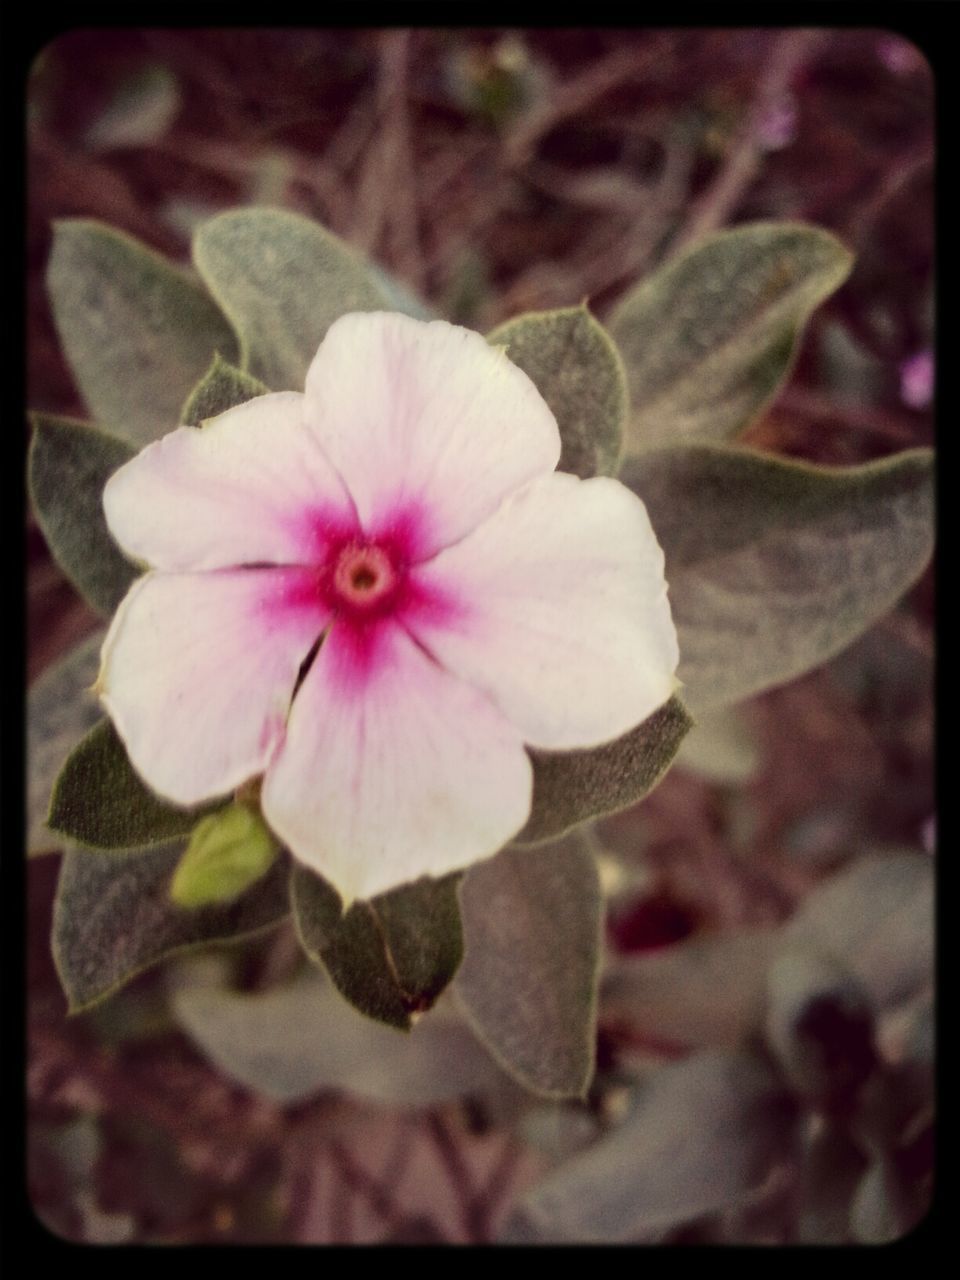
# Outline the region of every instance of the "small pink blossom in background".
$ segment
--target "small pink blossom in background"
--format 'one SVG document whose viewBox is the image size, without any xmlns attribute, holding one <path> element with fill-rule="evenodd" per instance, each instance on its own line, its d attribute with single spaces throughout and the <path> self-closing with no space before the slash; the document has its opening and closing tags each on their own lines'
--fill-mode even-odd
<svg viewBox="0 0 960 1280">
<path fill-rule="evenodd" d="M 921 841 L 924 851 L 931 854 L 936 853 L 937 835 L 937 830 L 936 815 L 931 815 L 923 823 L 921 829 Z"/>
<path fill-rule="evenodd" d="M 885 33 L 877 40 L 876 51 L 879 59 L 887 69 L 896 74 L 907 74 L 918 70 L 926 65 L 926 59 L 920 50 L 910 41 L 893 33 Z"/>
<path fill-rule="evenodd" d="M 900 379 L 900 393 L 902 402 L 912 409 L 922 409 L 928 407 L 933 397 L 935 369 L 932 351 L 924 350 L 902 362 L 899 369 Z"/>
<path fill-rule="evenodd" d="M 796 139 L 799 114 L 796 99 L 789 92 L 776 99 L 762 115 L 758 124 L 758 140 L 765 151 L 781 150 L 793 143 Z"/>
<path fill-rule="evenodd" d="M 640 499 L 610 477 L 584 480 L 555 471 L 561 446 L 556 420 L 529 378 L 476 333 L 440 321 L 423 323 L 395 313 L 345 315 L 331 327 L 307 373 L 305 391 L 267 394 L 227 412 L 200 429 L 181 426 L 120 469 L 105 487 L 108 528 L 127 553 L 151 566 L 123 600 L 104 642 L 98 689 L 136 769 L 155 792 L 183 806 L 216 797 L 261 774 L 263 815 L 295 857 L 327 878 L 347 901 L 371 897 L 424 875 L 439 876 L 493 854 L 522 828 L 530 812 L 533 769 L 524 745 L 560 750 L 598 745 L 630 730 L 668 699 L 679 655 L 667 598 L 663 557 Z"/>
</svg>

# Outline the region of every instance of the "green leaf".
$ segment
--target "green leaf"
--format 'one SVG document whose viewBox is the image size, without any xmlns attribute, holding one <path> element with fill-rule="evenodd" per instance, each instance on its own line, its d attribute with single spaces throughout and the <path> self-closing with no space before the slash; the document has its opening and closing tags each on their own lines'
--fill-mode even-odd
<svg viewBox="0 0 960 1280">
<path fill-rule="evenodd" d="M 181 412 L 181 420 L 185 425 L 199 426 L 205 421 L 213 418 L 240 404 L 268 393 L 269 388 L 257 379 L 228 363 L 217 352 L 210 367 L 190 393 Z"/>
<path fill-rule="evenodd" d="M 180 841 L 124 857 L 104 857 L 82 850 L 69 851 L 63 859 L 54 907 L 53 932 L 54 959 L 72 1012 L 80 1011 L 102 999 L 148 967 L 170 955 L 201 945 L 235 940 L 274 925 L 288 914 L 287 867 L 279 860 L 269 875 L 234 903 L 187 911 L 177 908 L 169 899 L 170 882 L 184 847 Z"/>
<path fill-rule="evenodd" d="M 291 898 L 296 929 L 308 957 L 327 972 L 337 989 L 356 1009 L 373 1019 L 393 1027 L 409 1029 L 415 1015 L 429 1009 L 449 983 L 460 962 L 463 944 L 456 892 L 457 875 L 419 881 L 366 901 L 353 903 L 344 913 L 340 896 L 317 875 L 298 865 L 291 876 Z"/>
<path fill-rule="evenodd" d="M 737 708 L 725 708 L 698 716 L 696 724 L 682 742 L 675 761 L 677 767 L 690 771 L 711 782 L 734 786 L 748 782 L 755 774 L 759 764 L 758 745 L 753 734 Z"/>
<path fill-rule="evenodd" d="M 789 461 L 741 448 L 697 444 L 652 451 L 628 463 L 620 477 L 644 500 L 666 560 L 666 576 L 681 655 L 678 677 L 685 686 L 684 697 L 695 714 L 722 707 L 799 676 L 833 656 L 885 614 L 922 572 L 931 554 L 933 539 L 933 453 L 925 449 L 910 450 L 880 461 L 850 468 L 830 468 Z"/>
<path fill-rule="evenodd" d="M 369 261 L 364 264 L 370 277 L 381 292 L 387 309 L 393 311 L 397 311 L 417 319 L 428 321 L 437 318 L 436 313 L 402 282 L 384 269 L 376 261 Z"/>
<path fill-rule="evenodd" d="M 598 969 L 601 943 L 602 899 L 595 861 L 576 836 L 538 850 L 506 848 L 493 859 L 475 865 L 465 875 L 461 888 L 465 957 L 453 987 L 473 1028 L 503 1067 L 532 1092 L 551 1097 L 577 1097 L 586 1094 L 594 1072 Z"/>
<path fill-rule="evenodd" d="M 264 876 L 279 854 L 279 846 L 260 816 L 246 805 L 234 803 L 204 818 L 193 828 L 186 850 L 177 867 L 171 886 L 171 899 L 178 906 L 194 909 L 211 904 L 233 901 Z"/>
<path fill-rule="evenodd" d="M 107 529 L 102 502 L 103 489 L 110 475 L 136 453 L 128 443 L 90 425 L 78 421 L 37 413 L 31 415 L 35 430 L 30 447 L 28 469 L 30 497 L 41 528 L 53 556 L 82 596 L 99 614 L 110 616 L 140 571 L 123 556 Z"/>
<path fill-rule="evenodd" d="M 163 63 L 153 63 L 137 68 L 122 79 L 115 89 L 107 106 L 86 130 L 85 139 L 87 149 L 101 151 L 119 148 L 149 146 L 164 136 L 181 108 L 182 100 L 178 79 Z"/>
<path fill-rule="evenodd" d="M 179 426 L 180 406 L 217 351 L 234 360 L 237 342 L 226 320 L 208 296 L 189 275 L 131 237 L 91 220 L 71 219 L 56 223 L 47 280 L 56 327 L 64 350 L 91 416 L 139 447 Z"/>
<path fill-rule="evenodd" d="M 441 1010 L 430 1011 L 404 1037 L 357 1014 L 313 968 L 286 985 L 254 996 L 205 986 L 183 986 L 172 995 L 172 1007 L 177 1020 L 206 1056 L 231 1079 L 280 1103 L 300 1102 L 324 1089 L 341 1089 L 360 1099 L 393 1105 L 415 1107 L 432 1105 L 498 1087 L 502 1074 L 462 1021 Z"/>
<path fill-rule="evenodd" d="M 791 943 L 814 946 L 843 963 L 862 984 L 876 1006 L 881 1008 L 900 1003 L 933 981 L 934 881 L 932 864 L 924 854 L 870 855 L 857 861 L 813 890 L 787 925 L 786 934 Z"/>
<path fill-rule="evenodd" d="M 126 751 L 111 721 L 104 719 L 94 727 L 72 751 L 54 785 L 48 822 L 52 830 L 91 849 L 115 851 L 161 843 L 190 832 L 201 817 L 223 804 L 223 799 L 191 808 L 181 808 L 161 799 L 148 789 L 130 764 Z"/>
<path fill-rule="evenodd" d="M 557 752 L 528 749 L 535 769 L 531 813 L 527 823 L 515 839 L 515 843 L 532 843 L 555 838 L 587 819 L 628 807 L 638 802 L 653 789 L 667 771 L 684 736 L 694 723 L 679 698 L 673 697 L 638 727 L 610 743 L 584 750 Z"/>
<path fill-rule="evenodd" d="M 331 323 L 348 312 L 391 309 L 390 300 L 359 255 L 339 239 L 300 215 L 272 208 L 248 208 L 226 212 L 201 225 L 194 239 L 194 264 L 240 336 L 242 367 L 274 390 L 303 390 L 307 368 Z"/>
<path fill-rule="evenodd" d="M 614 960 L 601 988 L 605 1014 L 625 1021 L 639 1037 L 661 1047 L 703 1048 L 735 1045 L 759 1029 L 763 1018 L 766 976 L 780 936 L 773 929 L 753 929 L 735 933 L 693 938 L 653 952 L 621 957 Z"/>
<path fill-rule="evenodd" d="M 902 1238 L 921 1218 L 927 1207 L 915 1181 L 904 1176 L 893 1157 L 886 1156 L 873 1162 L 864 1174 L 853 1197 L 850 1209 L 850 1228 L 853 1242 L 864 1244 L 887 1244 Z"/>
<path fill-rule="evenodd" d="M 98 629 L 79 643 L 63 658 L 42 674 L 29 690 L 27 698 L 27 843 L 29 854 L 59 849 L 62 841 L 47 829 L 47 816 L 54 782 L 69 752 L 100 717 L 101 710 L 92 692 L 99 666 L 104 630 Z"/>
<path fill-rule="evenodd" d="M 501 1239 L 588 1243 L 654 1240 L 679 1224 L 737 1206 L 763 1181 L 784 1145 L 792 1118 L 774 1074 L 756 1057 L 746 1052 L 717 1051 L 700 1054 L 657 1071 L 640 1090 L 633 1110 L 617 1129 L 582 1153 L 574 1156 L 526 1193 Z"/>
<path fill-rule="evenodd" d="M 624 358 L 632 407 L 629 446 L 635 450 L 658 444 L 733 437 L 763 411 L 789 372 L 802 329 L 812 310 L 844 281 L 854 261 L 848 250 L 830 234 L 815 227 L 788 223 L 754 223 L 710 236 L 633 288 L 616 308 L 608 327 Z"/>
<path fill-rule="evenodd" d="M 608 334 L 584 306 L 522 315 L 496 328 L 486 339 L 491 345 L 507 347 L 507 357 L 530 377 L 557 419 L 563 447 L 557 468 L 585 478 L 599 474 L 615 474 L 620 454 L 627 412 L 627 387 L 622 361 Z"/>
</svg>

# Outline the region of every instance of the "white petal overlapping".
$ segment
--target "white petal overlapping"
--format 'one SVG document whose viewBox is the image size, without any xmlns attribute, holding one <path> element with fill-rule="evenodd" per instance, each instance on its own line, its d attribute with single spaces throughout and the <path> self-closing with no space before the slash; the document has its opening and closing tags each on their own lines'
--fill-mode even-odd
<svg viewBox="0 0 960 1280">
<path fill-rule="evenodd" d="M 284 742 L 264 781 L 261 800 L 268 823 L 295 853 L 336 886 L 346 901 L 369 898 L 423 875 L 441 876 L 499 850 L 525 823 L 531 804 L 532 768 L 520 734 L 477 688 L 450 675 L 425 654 L 397 622 L 388 621 L 367 641 L 371 649 L 358 656 L 349 628 L 333 625 L 295 698 Z"/>
<path fill-rule="evenodd" d="M 312 588 L 313 572 L 295 567 L 191 574 L 150 573 L 139 579 L 124 599 L 105 638 L 97 689 L 136 769 L 155 792 L 180 805 L 190 805 L 225 793 L 268 768 L 283 737 L 298 670 L 329 619 Z"/>
<path fill-rule="evenodd" d="M 251 564 L 310 564 L 322 551 L 327 531 L 356 523 L 355 513 L 344 486 L 303 422 L 304 397 L 297 392 L 270 393 L 224 412 L 201 428 L 181 427 L 148 446 L 110 478 L 104 492 L 104 507 L 109 529 L 123 549 L 154 568 L 167 572 L 207 570 Z"/>
<path fill-rule="evenodd" d="M 304 416 L 319 443 L 348 488 L 364 528 L 373 535 L 416 512 L 424 523 L 417 530 L 417 559 L 425 559 L 470 531 L 494 511 L 505 496 L 533 477 L 553 471 L 559 459 L 561 444 L 556 420 L 530 379 L 477 333 L 440 321 L 424 323 L 397 313 L 347 314 L 331 326 L 307 373 Z"/>
<path fill-rule="evenodd" d="M 465 538 L 417 569 L 417 581 L 453 604 L 439 622 L 431 613 L 411 614 L 408 625 L 421 643 L 450 671 L 486 691 L 531 746 L 553 749 L 595 746 L 619 736 L 646 718 L 671 695 L 678 658 L 677 638 L 668 606 L 663 557 L 642 502 L 620 482 L 604 477 L 582 480 L 569 474 L 557 473 L 536 480 L 508 497 L 496 513 Z"/>
</svg>

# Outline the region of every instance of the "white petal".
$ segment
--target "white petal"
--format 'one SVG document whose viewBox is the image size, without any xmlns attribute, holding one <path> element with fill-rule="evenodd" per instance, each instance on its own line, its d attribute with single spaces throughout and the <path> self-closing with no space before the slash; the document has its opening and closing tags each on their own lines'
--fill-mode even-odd
<svg viewBox="0 0 960 1280">
<path fill-rule="evenodd" d="M 201 428 L 182 427 L 150 445 L 112 476 L 104 490 L 104 506 L 109 530 L 126 552 L 154 567 L 170 571 L 191 571 L 259 563 L 290 564 L 314 563 L 322 557 L 328 536 L 355 525 L 356 516 L 345 490 L 303 421 L 303 396 L 291 391 L 262 396 L 225 412 Z"/>
<path fill-rule="evenodd" d="M 525 823 L 531 803 L 532 770 L 519 736 L 481 693 L 447 674 L 421 651 L 402 628 L 389 620 L 367 630 L 367 646 L 359 644 L 349 626 L 335 620 L 294 702 L 285 742 L 266 775 L 261 796 L 264 816 L 297 858 L 329 880 L 345 900 L 366 899 L 424 875 L 439 876 L 496 853 Z"/>
<path fill-rule="evenodd" d="M 343 316 L 330 327 L 307 374 L 305 413 L 321 446 L 349 488 L 365 529 L 372 534 L 399 523 L 416 525 L 414 559 L 422 559 L 463 536 L 494 511 L 505 495 L 535 476 L 552 471 L 560 456 L 560 438 L 555 419 L 530 379 L 477 333 L 439 321 L 424 323 L 396 313 L 356 313 Z"/>
<path fill-rule="evenodd" d="M 446 601 L 446 608 L 412 609 L 404 619 L 414 635 L 447 669 L 484 689 L 532 746 L 557 749 L 594 746 L 618 736 L 642 721 L 671 695 L 678 658 L 677 640 L 667 599 L 663 557 L 641 500 L 618 481 L 601 477 L 584 480 L 558 472 L 535 481 L 506 500 L 497 513 L 466 538 L 416 570 L 415 579 L 430 599 Z"/>
<path fill-rule="evenodd" d="M 222 794 L 265 770 L 283 736 L 286 717 L 299 668 L 330 616 L 319 602 L 310 571 L 289 568 L 178 575 L 149 574 L 135 582 L 115 616 L 104 643 L 97 688 L 137 771 L 154 791 L 184 806 Z"/>
</svg>

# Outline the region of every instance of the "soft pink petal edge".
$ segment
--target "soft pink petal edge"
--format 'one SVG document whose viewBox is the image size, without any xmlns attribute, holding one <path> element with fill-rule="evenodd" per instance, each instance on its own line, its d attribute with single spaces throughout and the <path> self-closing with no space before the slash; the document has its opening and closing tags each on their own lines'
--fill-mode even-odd
<svg viewBox="0 0 960 1280">
<path fill-rule="evenodd" d="M 258 563 L 307 564 L 322 558 L 328 533 L 355 525 L 356 515 L 344 487 L 303 422 L 304 396 L 291 391 L 263 395 L 229 410 L 199 428 L 180 427 L 147 447 L 110 477 L 104 491 L 104 508 L 109 531 L 128 554 L 166 572 L 198 571 Z"/>
<path fill-rule="evenodd" d="M 269 569 L 197 574 L 147 574 L 134 584 L 119 607 L 105 638 L 96 690 L 128 752 L 131 763 L 152 791 L 177 804 L 190 805 L 225 793 L 266 769 L 283 739 L 290 702 L 299 668 L 329 619 L 317 601 L 310 573 L 297 569 Z"/>
<path fill-rule="evenodd" d="M 356 899 L 365 900 L 423 876 L 438 877 L 493 855 L 522 827 L 530 811 L 533 771 L 519 734 L 479 691 L 451 676 L 429 658 L 397 624 L 387 620 L 376 629 L 373 654 L 358 663 L 349 629 L 334 622 L 293 704 L 286 737 L 263 782 L 261 801 L 265 818 L 297 859 L 330 881 L 347 904 Z"/>
<path fill-rule="evenodd" d="M 422 322 L 397 313 L 374 312 L 346 314 L 331 325 L 307 373 L 305 416 L 320 446 L 350 491 L 365 530 L 373 536 L 412 515 L 417 526 L 414 559 L 424 559 L 459 539 L 492 513 L 507 494 L 538 475 L 553 471 L 559 459 L 561 442 L 554 416 L 530 378 L 476 332 L 441 321 Z"/>
<path fill-rule="evenodd" d="M 416 580 L 450 606 L 444 614 L 412 609 L 404 620 L 413 635 L 445 668 L 486 692 L 531 746 L 549 749 L 587 748 L 614 739 L 649 717 L 674 691 L 679 652 L 668 600 L 663 555 L 642 502 L 620 482 L 603 476 L 586 480 L 559 472 L 536 480 L 507 498 L 497 512 L 466 538 L 416 569 Z"/>
</svg>

